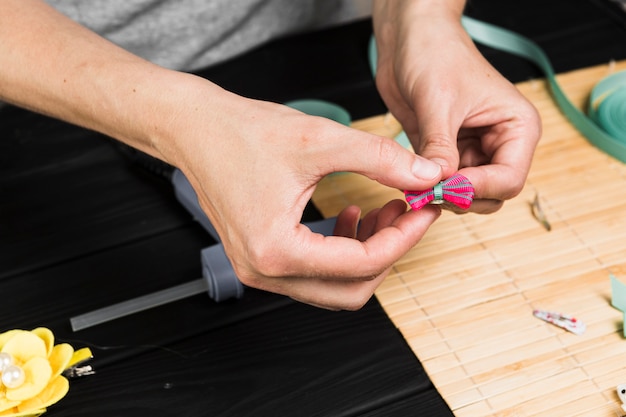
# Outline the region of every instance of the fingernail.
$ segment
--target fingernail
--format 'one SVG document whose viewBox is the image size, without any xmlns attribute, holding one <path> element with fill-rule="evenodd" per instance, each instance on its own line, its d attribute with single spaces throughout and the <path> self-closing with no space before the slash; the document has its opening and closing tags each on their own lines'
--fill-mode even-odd
<svg viewBox="0 0 626 417">
<path fill-rule="evenodd" d="M 418 157 L 414 162 L 412 167 L 412 171 L 415 176 L 421 179 L 428 180 L 432 180 L 439 177 L 441 174 L 441 166 L 437 163 L 430 160 Z"/>
</svg>

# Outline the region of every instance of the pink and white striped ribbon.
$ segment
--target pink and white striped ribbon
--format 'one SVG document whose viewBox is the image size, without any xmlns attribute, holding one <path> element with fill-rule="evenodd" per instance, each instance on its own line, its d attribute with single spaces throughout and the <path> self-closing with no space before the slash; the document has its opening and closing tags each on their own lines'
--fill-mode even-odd
<svg viewBox="0 0 626 417">
<path fill-rule="evenodd" d="M 432 189 L 421 191 L 405 191 L 405 197 L 410 206 L 415 210 L 419 210 L 427 204 L 442 204 L 446 202 L 452 203 L 462 209 L 468 209 L 473 201 L 474 195 L 474 189 L 470 181 L 464 176 L 458 173 L 432 187 Z"/>
</svg>

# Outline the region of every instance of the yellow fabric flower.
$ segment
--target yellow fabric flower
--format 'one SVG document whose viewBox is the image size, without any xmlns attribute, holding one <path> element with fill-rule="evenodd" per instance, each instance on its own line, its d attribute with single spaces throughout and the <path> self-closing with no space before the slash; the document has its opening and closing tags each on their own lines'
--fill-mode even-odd
<svg viewBox="0 0 626 417">
<path fill-rule="evenodd" d="M 54 335 L 48 328 L 38 328 L 31 331 L 19 330 L 11 330 L 0 334 L 0 355 L 9 361 L 16 372 L 12 375 L 3 375 L 0 384 L 0 416 L 4 417 L 33 416 L 39 415 L 46 411 L 46 407 L 55 403 L 65 396 L 69 389 L 69 382 L 61 373 L 71 365 L 75 353 L 73 347 L 66 343 L 54 345 Z"/>
</svg>

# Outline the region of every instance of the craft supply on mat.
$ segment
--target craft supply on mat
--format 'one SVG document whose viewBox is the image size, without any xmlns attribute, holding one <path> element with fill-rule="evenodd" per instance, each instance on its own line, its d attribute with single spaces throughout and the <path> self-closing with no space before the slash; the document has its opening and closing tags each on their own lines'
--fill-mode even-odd
<svg viewBox="0 0 626 417">
<path fill-rule="evenodd" d="M 449 178 L 440 182 L 431 189 L 422 191 L 405 191 L 405 197 L 412 209 L 419 210 L 427 204 L 438 204 L 451 203 L 462 209 L 468 209 L 473 201 L 474 195 L 474 189 L 470 181 L 462 175 L 457 173 Z"/>
<path fill-rule="evenodd" d="M 540 204 L 539 198 L 539 194 L 537 192 L 531 205 L 532 213 L 535 218 L 540 222 L 547 231 L 551 231 L 551 226 L 546 217 Z"/>
<path fill-rule="evenodd" d="M 584 333 L 586 329 L 586 325 L 579 320 L 571 316 L 559 313 L 543 310 L 537 309 L 533 311 L 534 316 L 549 323 L 553 324 L 557 326 L 565 329 L 575 334 L 580 335 Z"/>
<path fill-rule="evenodd" d="M 87 347 L 76 351 L 68 343 L 54 344 L 54 335 L 49 329 L 41 327 L 30 331 L 15 329 L 0 334 L 0 416 L 19 416 L 23 417 L 38 416 L 45 412 L 46 408 L 54 404 L 64 397 L 69 390 L 69 382 L 66 373 L 73 374 L 73 368 L 84 365 L 85 361 L 91 359 L 91 352 Z M 89 373 L 94 373 L 90 366 Z"/>
</svg>

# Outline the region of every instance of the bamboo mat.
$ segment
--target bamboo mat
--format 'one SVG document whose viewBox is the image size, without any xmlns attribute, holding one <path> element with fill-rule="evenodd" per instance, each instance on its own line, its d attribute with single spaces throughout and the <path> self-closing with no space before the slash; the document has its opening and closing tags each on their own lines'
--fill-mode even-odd
<svg viewBox="0 0 626 417">
<path fill-rule="evenodd" d="M 626 283 L 626 166 L 593 147 L 571 126 L 552 101 L 542 79 L 518 84 L 518 89 L 535 104 L 543 118 L 543 133 L 526 186 L 521 194 L 493 215 L 456 215 L 447 212 L 431 227 L 422 241 L 393 267 L 393 271 L 377 291 L 376 295 L 419 359 L 456 416 L 623 416 L 615 386 L 626 381 L 626 341 L 622 335 L 622 313 L 611 307 L 610 272 Z M 404 195 L 360 176 L 346 173 L 326 177 L 318 187 L 313 200 L 325 216 L 335 216 L 346 204 L 357 204 L 365 211 Z M 582 107 L 593 85 L 612 71 L 626 69 L 624 61 L 558 75 L 558 81 L 572 101 Z M 588 324 L 584 335 L 576 335 L 535 318 L 531 312 L 537 308 L 570 314 Z M 400 130 L 398 123 L 388 115 L 354 122 L 353 127 L 392 137 Z M 552 229 L 547 232 L 532 215 L 530 205 L 537 192 Z"/>
</svg>

